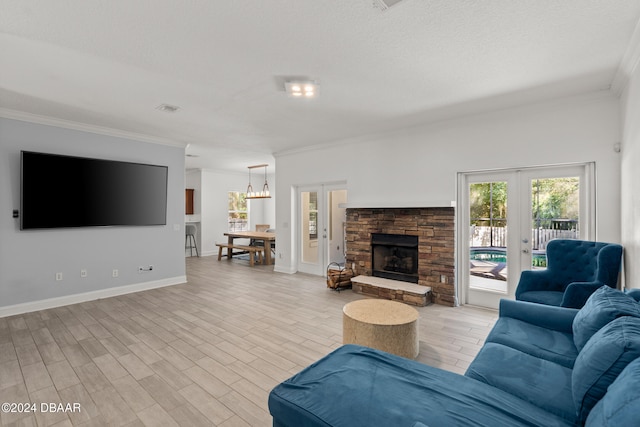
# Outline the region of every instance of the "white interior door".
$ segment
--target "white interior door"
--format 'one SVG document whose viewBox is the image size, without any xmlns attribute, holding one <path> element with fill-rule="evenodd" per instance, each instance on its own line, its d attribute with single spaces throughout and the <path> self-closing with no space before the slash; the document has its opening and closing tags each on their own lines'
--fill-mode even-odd
<svg viewBox="0 0 640 427">
<path fill-rule="evenodd" d="M 345 233 L 346 219 L 346 208 L 340 206 L 347 203 L 347 190 L 342 188 L 326 187 L 327 201 L 327 206 L 328 210 L 327 215 L 328 221 L 327 226 L 328 238 L 327 257 L 326 264 L 333 263 L 344 264 L 346 257 L 346 237 Z"/>
<path fill-rule="evenodd" d="M 299 187 L 297 194 L 298 214 L 297 229 L 298 261 L 298 271 L 318 275 L 325 275 L 327 266 L 331 262 L 344 263 L 344 224 L 346 220 L 346 209 L 338 207 L 339 205 L 346 202 L 347 193 L 343 185 L 333 185 L 325 184 L 321 185 Z"/>
<path fill-rule="evenodd" d="M 458 220 L 459 237 L 458 246 L 458 276 L 460 280 L 461 302 L 496 309 L 501 298 L 513 299 L 521 271 L 529 269 L 546 268 L 545 248 L 548 241 L 554 238 L 573 238 L 588 239 L 595 235 L 594 228 L 593 165 L 586 164 L 577 166 L 560 166 L 463 174 L 459 175 L 458 202 L 460 209 Z"/>
</svg>

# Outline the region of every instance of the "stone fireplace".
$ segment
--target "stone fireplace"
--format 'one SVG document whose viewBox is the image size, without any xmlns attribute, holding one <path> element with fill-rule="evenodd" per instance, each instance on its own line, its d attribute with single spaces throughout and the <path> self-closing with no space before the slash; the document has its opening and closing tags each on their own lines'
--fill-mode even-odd
<svg viewBox="0 0 640 427">
<path fill-rule="evenodd" d="M 413 240 L 417 239 L 417 279 L 411 280 L 419 285 L 431 287 L 433 303 L 451 306 L 455 305 L 455 281 L 454 268 L 455 235 L 454 228 L 455 220 L 453 207 L 431 207 L 429 208 L 348 208 L 346 227 L 346 265 L 353 265 L 355 275 L 374 276 L 374 246 L 372 246 L 372 237 L 377 234 L 402 236 L 409 237 Z M 385 255 L 398 270 L 409 263 L 405 252 L 396 250 L 395 254 L 390 252 Z M 405 261 L 393 260 L 393 255 Z M 406 244 L 407 240 L 401 244 Z"/>
</svg>

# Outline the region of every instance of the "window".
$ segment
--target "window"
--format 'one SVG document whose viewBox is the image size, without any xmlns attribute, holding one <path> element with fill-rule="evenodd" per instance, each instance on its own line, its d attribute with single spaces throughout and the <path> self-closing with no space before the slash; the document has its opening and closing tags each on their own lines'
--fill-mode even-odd
<svg viewBox="0 0 640 427">
<path fill-rule="evenodd" d="M 494 248 L 507 246 L 507 182 L 501 181 L 494 182 L 482 182 L 469 184 L 469 209 L 471 232 L 470 247 L 489 247 Z"/>
<path fill-rule="evenodd" d="M 228 192 L 228 231 L 249 231 L 248 218 L 248 206 L 246 198 L 246 193 L 236 192 Z"/>
<path fill-rule="evenodd" d="M 317 227 L 317 218 L 318 214 L 317 203 L 317 192 L 310 192 L 309 195 L 308 213 L 309 217 L 309 239 L 313 240 L 318 238 Z"/>
</svg>

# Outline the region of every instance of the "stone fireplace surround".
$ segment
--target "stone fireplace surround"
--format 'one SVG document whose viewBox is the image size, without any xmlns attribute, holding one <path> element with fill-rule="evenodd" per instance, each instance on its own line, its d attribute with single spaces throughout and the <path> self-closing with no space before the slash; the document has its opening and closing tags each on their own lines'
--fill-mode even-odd
<svg viewBox="0 0 640 427">
<path fill-rule="evenodd" d="M 346 233 L 346 264 L 354 266 L 354 274 L 372 276 L 371 233 L 403 234 L 419 236 L 418 249 L 419 254 L 418 265 L 418 285 L 432 287 L 433 303 L 450 306 L 455 305 L 454 253 L 455 249 L 455 215 L 453 207 L 429 207 L 427 208 L 347 208 Z"/>
</svg>

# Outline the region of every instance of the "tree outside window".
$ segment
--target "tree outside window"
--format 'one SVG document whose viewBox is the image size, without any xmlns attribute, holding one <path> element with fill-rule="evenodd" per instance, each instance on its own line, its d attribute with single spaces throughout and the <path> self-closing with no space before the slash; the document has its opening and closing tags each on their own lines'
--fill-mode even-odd
<svg viewBox="0 0 640 427">
<path fill-rule="evenodd" d="M 249 231 L 248 216 L 248 204 L 246 198 L 246 193 L 238 192 L 228 192 L 228 230 L 232 232 L 239 231 Z"/>
<path fill-rule="evenodd" d="M 580 181 L 578 177 L 553 178 L 535 179 L 531 181 L 532 243 L 532 250 L 544 250 L 548 241 L 554 238 L 574 239 L 579 238 L 579 191 Z M 499 247 L 506 247 L 507 241 L 507 182 L 485 182 L 469 184 L 470 226 L 472 227 L 471 246 Z"/>
<path fill-rule="evenodd" d="M 473 228 L 471 246 L 506 247 L 507 213 L 507 182 L 485 182 L 471 184 L 469 188 L 470 212 L 471 227 Z"/>
</svg>

